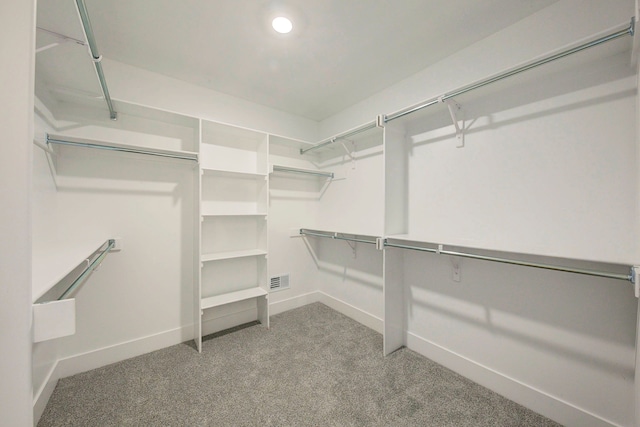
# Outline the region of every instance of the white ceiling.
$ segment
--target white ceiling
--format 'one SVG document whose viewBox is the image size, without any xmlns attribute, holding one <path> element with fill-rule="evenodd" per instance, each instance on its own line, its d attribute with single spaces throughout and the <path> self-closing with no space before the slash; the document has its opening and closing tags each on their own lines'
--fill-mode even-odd
<svg viewBox="0 0 640 427">
<path fill-rule="evenodd" d="M 169 76 L 283 111 L 320 121 L 413 74 L 447 56 L 553 3 L 558 0 L 178 0 L 86 0 L 99 50 L 104 57 Z M 61 88 L 83 90 L 90 84 L 64 68 L 66 61 L 51 62 L 51 58 L 65 55 L 83 57 L 89 70 L 91 65 L 83 48 L 72 43 L 38 54 L 37 70 L 40 80 Z M 38 26 L 76 38 L 83 39 L 73 0 L 39 0 L 38 5 Z M 279 35 L 270 28 L 270 19 L 281 12 L 293 19 L 294 29 L 289 35 Z M 51 42 L 48 34 L 38 31 L 38 46 Z M 90 70 L 84 79 L 96 78 Z"/>
</svg>

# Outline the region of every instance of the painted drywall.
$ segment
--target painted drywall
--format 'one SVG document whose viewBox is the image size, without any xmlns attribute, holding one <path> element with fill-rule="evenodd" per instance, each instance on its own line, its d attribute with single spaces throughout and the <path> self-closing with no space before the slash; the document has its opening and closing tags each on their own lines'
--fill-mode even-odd
<svg viewBox="0 0 640 427">
<path fill-rule="evenodd" d="M 3 360 L 0 366 L 2 385 L 0 389 L 0 410 L 3 425 L 28 426 L 33 424 L 32 403 L 32 374 L 31 357 L 32 343 L 31 280 L 31 169 L 33 122 L 33 82 L 34 68 L 33 51 L 34 41 L 35 1 L 10 0 L 0 4 L 0 22 L 6 42 L 1 45 L 0 79 L 11 84 L 3 84 L 1 90 L 3 102 L 0 108 L 3 122 L 4 154 L 0 162 L 0 227 L 3 238 L 0 247 L 0 345 L 3 350 Z"/>
<path fill-rule="evenodd" d="M 114 98 L 201 118 L 279 135 L 311 141 L 316 141 L 318 136 L 318 123 L 314 121 L 262 106 L 237 98 L 134 67 L 105 58 L 103 62 L 110 92 Z"/>
<path fill-rule="evenodd" d="M 58 339 L 60 360 L 158 335 L 177 332 L 168 342 L 175 343 L 191 338 L 193 277 L 193 193 L 195 172 L 192 164 L 149 159 L 145 157 L 77 148 L 63 148 L 53 158 L 53 172 L 44 159 L 34 163 L 34 172 L 38 185 L 34 190 L 34 262 L 45 261 L 50 254 L 74 253 L 73 248 L 85 246 L 92 241 L 95 248 L 109 238 L 122 238 L 123 250 L 108 254 L 99 269 L 92 274 L 76 294 L 76 335 Z M 158 128 L 159 136 L 123 130 L 137 122 L 143 132 L 149 121 L 124 116 L 112 127 L 102 126 L 86 117 L 86 110 L 69 108 L 59 118 L 66 127 L 56 128 L 44 120 L 36 120 L 38 133 L 56 131 L 79 137 L 136 142 L 145 146 L 145 137 L 170 148 L 193 148 L 196 131 L 177 125 Z M 131 357 L 125 350 L 120 357 Z M 140 352 L 152 351 L 152 346 Z"/>
<path fill-rule="evenodd" d="M 405 204 L 406 218 L 399 212 L 386 225 L 387 230 L 409 232 L 435 242 L 594 260 L 629 263 L 638 262 L 636 93 L 635 70 L 627 67 L 631 38 L 605 47 L 600 59 L 596 51 L 515 80 L 459 100 L 469 131 L 460 149 L 446 108 L 442 106 L 408 124 L 407 160 L 400 168 L 408 168 L 406 180 L 397 179 L 391 187 Z M 407 328 L 406 345 L 566 425 L 634 425 L 634 358 L 637 302 L 627 282 L 593 278 L 410 252 L 390 260 L 389 271 L 403 270 L 395 276 L 404 278 L 404 317 L 397 322 Z M 458 53 L 321 123 L 321 136 L 329 136 L 369 120 L 379 113 L 390 113 L 493 74 L 619 24 L 627 24 L 633 13 L 633 2 L 562 1 Z M 611 269 L 624 274 L 627 269 L 603 264 L 577 264 L 594 269 Z M 453 263 L 461 266 L 461 282 L 453 281 Z M 338 268 L 342 261 L 334 259 L 330 265 Z M 341 206 L 326 207 L 339 213 Z M 399 199 L 388 193 L 387 201 Z M 522 187 L 534 189 L 523 194 Z"/>
<path fill-rule="evenodd" d="M 269 251 L 269 277 L 279 276 L 288 274 L 290 279 L 290 288 L 271 293 L 269 297 L 272 314 L 276 314 L 289 308 L 297 306 L 297 302 L 317 290 L 312 273 L 316 267 L 316 260 L 308 254 L 313 251 L 313 243 L 295 235 L 298 230 L 315 222 L 318 214 L 318 208 L 322 195 L 322 191 L 326 186 L 327 179 L 301 174 L 277 172 L 269 176 L 269 213 L 268 217 Z M 299 144 L 272 138 L 269 150 L 269 164 L 301 169 L 317 169 L 312 156 L 299 156 Z"/>
<path fill-rule="evenodd" d="M 636 89 L 634 71 L 628 65 L 629 56 L 626 52 L 595 63 L 588 63 L 529 81 L 518 87 L 506 88 L 492 95 L 500 101 L 471 100 L 463 104 L 462 113 L 467 115 L 463 149 L 459 148 L 451 125 L 434 124 L 435 118 L 415 119 L 408 127 L 408 233 L 425 241 L 453 245 L 623 264 L 630 265 L 639 258 L 636 225 L 636 210 L 635 113 Z"/>
<path fill-rule="evenodd" d="M 390 114 L 495 74 L 542 56 L 615 27 L 628 25 L 631 17 L 635 16 L 633 0 L 606 2 L 595 0 L 562 0 L 481 41 L 468 47 L 363 101 L 352 106 L 320 123 L 320 138 L 326 138 L 372 120 L 379 114 Z"/>
<path fill-rule="evenodd" d="M 322 169 L 335 173 L 335 177 L 324 189 L 318 208 L 317 222 L 305 226 L 309 228 L 332 232 L 356 234 L 367 236 L 379 236 L 383 234 L 384 188 L 382 133 L 377 130 L 366 135 L 338 142 L 328 152 L 323 154 Z M 350 242 L 313 237 L 306 238 L 316 242 L 315 252 L 311 255 L 317 260 L 316 286 L 320 291 L 350 308 L 346 311 L 340 306 L 334 307 L 378 331 L 382 330 L 383 307 L 382 302 L 382 252 L 376 249 L 375 245 L 358 242 Z"/>
<path fill-rule="evenodd" d="M 450 354 L 440 362 L 452 367 L 458 358 L 467 359 L 480 366 L 471 374 L 479 376 L 483 370 L 493 371 L 509 379 L 616 425 L 633 426 L 633 390 L 636 301 L 629 285 L 615 281 L 513 266 L 491 264 L 487 262 L 410 252 L 405 255 L 405 288 L 407 292 L 407 326 L 411 346 L 422 348 L 432 346 L 446 350 Z M 546 414 L 567 425 L 595 425 L 593 418 L 586 424 L 579 424 L 562 411 Z M 453 263 L 460 265 L 461 277 L 460 283 L 453 280 Z M 436 350 L 427 351 L 427 356 L 436 357 Z M 493 389 L 493 383 L 483 384 Z M 526 405 L 531 407 L 532 402 L 523 401 Z M 533 408 L 541 412 L 546 408 Z"/>
</svg>

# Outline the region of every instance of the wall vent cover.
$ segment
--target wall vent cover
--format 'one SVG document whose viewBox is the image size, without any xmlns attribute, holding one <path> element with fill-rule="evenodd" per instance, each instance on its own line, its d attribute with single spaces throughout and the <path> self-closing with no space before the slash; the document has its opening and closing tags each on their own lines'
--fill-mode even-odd
<svg viewBox="0 0 640 427">
<path fill-rule="evenodd" d="M 272 291 L 276 291 L 286 289 L 290 288 L 289 287 L 290 278 L 288 273 L 282 275 L 271 277 L 270 282 L 270 290 Z"/>
</svg>

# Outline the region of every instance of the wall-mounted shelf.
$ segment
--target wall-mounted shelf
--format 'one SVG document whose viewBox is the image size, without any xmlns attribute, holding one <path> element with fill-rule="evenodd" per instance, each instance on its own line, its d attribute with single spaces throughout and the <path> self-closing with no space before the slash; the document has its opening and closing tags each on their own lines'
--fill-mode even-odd
<svg viewBox="0 0 640 427">
<path fill-rule="evenodd" d="M 301 168 L 297 168 L 279 165 L 272 165 L 270 169 L 270 173 L 290 173 L 309 176 L 320 177 L 324 178 L 333 179 L 334 177 L 334 172 L 327 172 L 311 169 Z"/>
<path fill-rule="evenodd" d="M 83 148 L 89 148 L 117 152 L 122 152 L 164 158 L 179 160 L 184 160 L 198 162 L 198 153 L 189 151 L 171 150 L 160 149 L 103 141 L 59 135 L 47 134 L 45 138 L 47 146 L 56 145 L 60 145 Z"/>
<path fill-rule="evenodd" d="M 267 255 L 267 251 L 259 249 L 247 249 L 249 250 L 233 251 L 221 252 L 219 253 L 203 254 L 201 258 L 202 262 L 216 261 L 229 259 L 233 259 L 247 257 L 259 256 L 263 256 Z"/>
<path fill-rule="evenodd" d="M 203 211 L 202 217 L 227 217 L 232 216 L 243 217 L 266 217 L 268 213 L 264 212 L 208 212 L 204 213 Z"/>
<path fill-rule="evenodd" d="M 202 168 L 203 176 L 208 177 L 224 177 L 236 179 L 266 179 L 267 175 L 266 173 L 248 172 L 227 170 Z"/>
</svg>

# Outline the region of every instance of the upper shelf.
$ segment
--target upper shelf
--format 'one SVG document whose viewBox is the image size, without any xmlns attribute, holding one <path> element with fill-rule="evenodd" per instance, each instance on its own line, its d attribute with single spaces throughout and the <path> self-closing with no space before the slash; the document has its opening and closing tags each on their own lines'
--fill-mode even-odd
<svg viewBox="0 0 640 427">
<path fill-rule="evenodd" d="M 84 148 L 90 148 L 118 152 L 122 152 L 173 159 L 177 160 L 198 161 L 198 153 L 194 152 L 178 150 L 169 150 L 130 145 L 104 141 L 99 141 L 88 139 L 60 135 L 46 134 L 46 144 L 60 145 Z"/>
<path fill-rule="evenodd" d="M 328 172 L 311 169 L 303 168 L 296 168 L 287 166 L 277 165 L 275 164 L 271 166 L 270 173 L 292 173 L 302 175 L 334 179 L 334 172 Z"/>
</svg>

